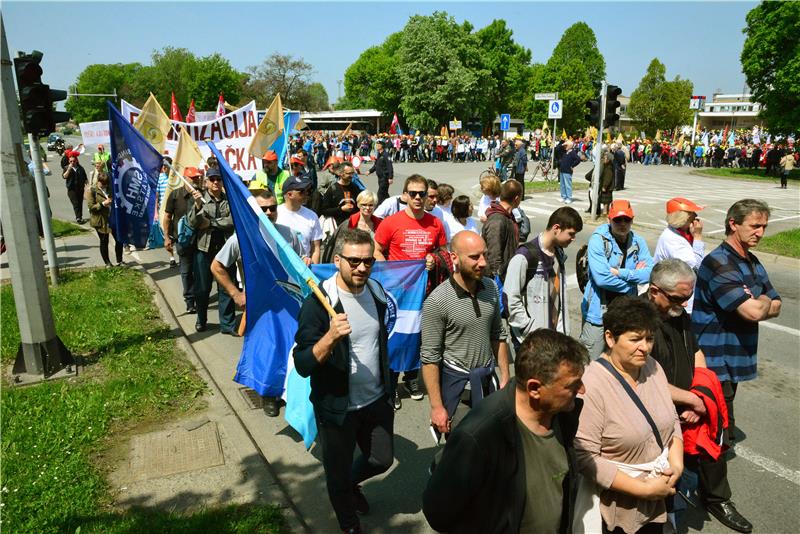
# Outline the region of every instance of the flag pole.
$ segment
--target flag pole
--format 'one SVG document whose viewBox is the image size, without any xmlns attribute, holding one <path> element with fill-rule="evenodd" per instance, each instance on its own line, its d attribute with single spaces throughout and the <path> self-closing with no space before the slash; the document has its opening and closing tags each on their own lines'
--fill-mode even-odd
<svg viewBox="0 0 800 534">
<path fill-rule="evenodd" d="M 193 193 L 198 190 L 183 176 L 179 173 L 177 171 L 171 164 L 166 162 L 167 161 L 162 160 L 162 164 L 168 167 L 175 175 L 179 177 L 182 181 L 189 189 Z M 205 205 L 207 202 L 205 198 L 201 198 L 201 199 Z"/>
</svg>

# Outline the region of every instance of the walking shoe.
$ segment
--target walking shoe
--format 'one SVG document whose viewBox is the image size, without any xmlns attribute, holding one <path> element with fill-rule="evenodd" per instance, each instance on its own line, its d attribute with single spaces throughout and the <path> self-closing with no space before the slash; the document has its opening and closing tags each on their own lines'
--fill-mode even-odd
<svg viewBox="0 0 800 534">
<path fill-rule="evenodd" d="M 423 393 L 419 390 L 418 378 L 404 383 L 410 395 L 411 399 L 416 400 L 414 401 L 419 401 L 423 399 Z"/>
<path fill-rule="evenodd" d="M 706 504 L 706 510 L 725 526 L 733 530 L 747 534 L 753 531 L 753 525 L 737 511 L 732 501 L 728 500 L 720 503 L 710 503 Z"/>
<path fill-rule="evenodd" d="M 574 202 L 573 199 L 567 199 L 565 200 L 564 201 L 565 204 L 570 204 Z"/>
<path fill-rule="evenodd" d="M 187 305 L 186 313 L 189 314 L 195 314 L 196 312 L 196 306 L 193 304 L 189 305 Z"/>
<path fill-rule="evenodd" d="M 207 330 L 207 324 L 198 322 L 197 324 L 196 322 L 195 328 L 197 332 L 203 332 Z"/>
<path fill-rule="evenodd" d="M 175 268 L 173 267 L 177 267 L 178 263 L 177 262 L 174 258 L 171 258 L 170 261 L 170 267 Z"/>
<path fill-rule="evenodd" d="M 353 488 L 353 499 L 356 512 L 357 512 L 363 515 L 369 513 L 370 507 L 368 502 L 362 491 L 360 485 L 355 485 Z"/>
<path fill-rule="evenodd" d="M 394 395 L 393 402 L 394 410 L 396 411 L 401 409 L 402 405 L 402 404 L 398 390 L 395 390 Z"/>
<path fill-rule="evenodd" d="M 279 408 L 277 399 L 273 397 L 263 397 L 263 409 L 265 413 L 268 417 L 277 417 L 279 414 Z"/>
</svg>

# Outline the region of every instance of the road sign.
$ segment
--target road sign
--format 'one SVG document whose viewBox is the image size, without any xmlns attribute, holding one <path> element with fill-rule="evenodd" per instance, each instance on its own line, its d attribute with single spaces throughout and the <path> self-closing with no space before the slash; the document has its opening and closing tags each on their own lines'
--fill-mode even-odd
<svg viewBox="0 0 800 534">
<path fill-rule="evenodd" d="M 562 119 L 562 108 L 563 100 L 550 100 L 548 108 L 548 119 Z"/>
<path fill-rule="evenodd" d="M 706 98 L 705 96 L 692 96 L 691 100 L 690 101 L 690 109 L 695 109 L 699 110 L 702 109 L 705 102 Z"/>
<path fill-rule="evenodd" d="M 510 114 L 501 114 L 500 117 L 500 129 L 503 131 L 508 131 L 510 127 Z"/>
<path fill-rule="evenodd" d="M 449 121 L 449 128 L 452 130 L 460 130 L 462 127 L 462 121 Z"/>
<path fill-rule="evenodd" d="M 537 100 L 555 100 L 557 97 L 557 93 L 536 93 L 534 97 L 536 101 Z"/>
</svg>

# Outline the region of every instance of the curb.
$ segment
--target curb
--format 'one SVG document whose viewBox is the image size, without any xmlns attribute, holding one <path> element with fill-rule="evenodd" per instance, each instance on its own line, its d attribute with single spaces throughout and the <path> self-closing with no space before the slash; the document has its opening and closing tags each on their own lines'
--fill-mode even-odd
<svg viewBox="0 0 800 534">
<path fill-rule="evenodd" d="M 141 265 L 135 264 L 130 267 L 141 273 L 146 284 L 153 292 L 156 305 L 162 318 L 171 329 L 180 331 L 184 335 L 174 338 L 179 347 L 185 354 L 200 376 L 207 384 L 212 393 L 222 400 L 238 422 L 242 430 L 247 436 L 254 450 L 258 453 L 283 496 L 293 517 L 286 517 L 290 532 L 296 532 L 298 527 L 308 533 L 312 532 L 300 513 L 298 508 L 275 470 L 234 407 L 208 369 L 186 336 L 173 311 L 160 288 L 147 271 Z"/>
</svg>

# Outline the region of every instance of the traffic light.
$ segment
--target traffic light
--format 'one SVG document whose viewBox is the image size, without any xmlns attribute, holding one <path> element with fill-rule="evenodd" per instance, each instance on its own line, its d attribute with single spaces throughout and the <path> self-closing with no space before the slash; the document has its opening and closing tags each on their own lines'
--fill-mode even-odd
<svg viewBox="0 0 800 534">
<path fill-rule="evenodd" d="M 71 114 L 64 112 L 57 112 L 53 110 L 53 103 L 67 99 L 66 91 L 60 90 L 51 90 L 48 85 L 42 83 L 41 77 L 43 72 L 40 65 L 43 55 L 40 51 L 34 51 L 30 54 L 20 54 L 14 61 L 23 123 L 27 132 L 39 136 L 43 136 L 53 132 L 56 123 L 68 121 Z"/>
<path fill-rule="evenodd" d="M 618 98 L 622 91 L 618 86 L 608 85 L 606 93 L 606 106 L 604 118 L 604 124 L 607 126 L 612 126 L 616 125 L 620 117 L 617 111 L 621 104 L 618 100 Z"/>
<path fill-rule="evenodd" d="M 589 112 L 584 118 L 592 125 L 599 125 L 600 119 L 600 110 L 601 104 L 600 99 L 594 99 L 586 101 L 586 106 Z"/>
</svg>

